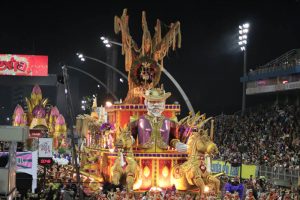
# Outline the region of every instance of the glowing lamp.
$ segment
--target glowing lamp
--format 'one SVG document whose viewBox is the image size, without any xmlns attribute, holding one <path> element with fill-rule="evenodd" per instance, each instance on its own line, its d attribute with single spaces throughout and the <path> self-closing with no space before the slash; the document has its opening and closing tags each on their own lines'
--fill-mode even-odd
<svg viewBox="0 0 300 200">
<path fill-rule="evenodd" d="M 168 166 L 164 166 L 163 171 L 162 169 L 162 173 L 163 177 L 167 178 L 169 173 L 169 169 L 166 167 Z"/>
<path fill-rule="evenodd" d="M 210 187 L 206 186 L 204 188 L 204 193 L 208 193 L 209 192 L 209 188 Z"/>
<path fill-rule="evenodd" d="M 150 175 L 150 170 L 148 166 L 147 166 L 145 167 L 144 168 L 143 173 L 146 178 Z"/>
<path fill-rule="evenodd" d="M 108 101 L 106 103 L 106 107 L 111 107 L 112 106 L 112 102 Z"/>
</svg>

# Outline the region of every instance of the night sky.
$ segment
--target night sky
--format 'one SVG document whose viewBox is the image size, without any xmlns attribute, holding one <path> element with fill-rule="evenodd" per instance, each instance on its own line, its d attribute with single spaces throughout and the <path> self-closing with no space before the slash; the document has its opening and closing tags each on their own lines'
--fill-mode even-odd
<svg viewBox="0 0 300 200">
<path fill-rule="evenodd" d="M 157 18 L 161 20 L 164 31 L 169 23 L 179 20 L 181 24 L 182 38 L 182 48 L 170 53 L 165 57 L 164 66 L 176 79 L 186 92 L 195 110 L 218 116 L 221 112 L 230 113 L 240 110 L 241 106 L 242 84 L 238 81 L 242 73 L 243 55 L 238 46 L 238 25 L 246 22 L 250 23 L 247 63 L 248 69 L 253 69 L 272 60 L 291 49 L 300 48 L 300 0 L 262 3 L 262 1 L 237 2 L 223 1 L 184 1 L 132 1 L 111 1 L 105 3 L 93 1 L 80 3 L 72 1 L 67 2 L 31 3 L 27 1 L 10 3 L 1 3 L 1 10 L 0 53 L 49 55 L 49 73 L 56 73 L 61 74 L 61 65 L 66 64 L 84 69 L 96 76 L 101 80 L 105 80 L 105 67 L 90 61 L 82 63 L 76 56 L 76 52 L 81 52 L 85 54 L 105 61 L 109 50 L 104 47 L 99 38 L 104 35 L 120 42 L 120 35 L 114 35 L 114 16 L 122 14 L 123 8 L 128 8 L 131 35 L 139 45 L 142 37 L 141 22 L 141 14 L 144 9 L 147 14 L 148 27 L 153 35 L 153 28 Z M 98 102 L 102 103 L 106 101 L 104 89 L 97 89 L 97 82 L 75 72 L 70 72 L 70 76 L 79 81 L 78 97 L 98 93 L 99 98 Z M 171 91 L 173 95 L 169 100 L 169 104 L 177 100 L 182 106 L 182 114 L 186 115 L 188 111 L 180 95 L 172 84 L 162 75 L 162 81 L 167 91 Z M 118 85 L 118 97 L 125 98 L 127 87 L 126 83 Z M 124 72 L 124 59 L 119 48 L 117 67 Z"/>
</svg>

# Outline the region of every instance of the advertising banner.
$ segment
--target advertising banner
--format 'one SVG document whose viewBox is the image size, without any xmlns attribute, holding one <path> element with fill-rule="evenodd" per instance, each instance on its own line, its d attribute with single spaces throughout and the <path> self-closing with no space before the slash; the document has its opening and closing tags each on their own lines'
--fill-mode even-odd
<svg viewBox="0 0 300 200">
<path fill-rule="evenodd" d="M 39 138 L 39 147 L 38 151 L 39 155 L 38 157 L 45 158 L 52 158 L 53 154 L 52 156 L 52 148 L 53 138 Z"/>
<path fill-rule="evenodd" d="M 46 137 L 43 135 L 45 135 L 43 131 L 44 130 L 36 129 L 30 129 L 29 132 L 29 138 L 39 138 Z"/>
<path fill-rule="evenodd" d="M 224 172 L 226 175 L 234 177 L 235 176 L 240 176 L 240 167 L 232 167 L 227 161 L 226 166 L 224 161 L 213 160 L 212 163 L 211 169 L 212 173 L 217 173 Z M 243 163 L 242 168 L 242 178 L 244 178 L 245 179 L 250 177 L 250 175 L 256 176 L 257 166 L 253 165 L 244 165 Z"/>
<path fill-rule="evenodd" d="M 30 152 L 17 152 L 16 156 L 17 162 L 17 170 L 20 169 L 28 169 L 32 168 L 32 153 Z"/>
<path fill-rule="evenodd" d="M 23 76 L 48 76 L 48 56 L 25 55 L 1 54 L 0 54 L 0 75 L 4 75 Z"/>
<path fill-rule="evenodd" d="M 17 170 L 22 169 L 31 169 L 32 167 L 32 152 L 16 152 L 16 160 Z M 8 152 L 0 152 L 0 157 L 4 156 L 8 156 Z"/>
</svg>

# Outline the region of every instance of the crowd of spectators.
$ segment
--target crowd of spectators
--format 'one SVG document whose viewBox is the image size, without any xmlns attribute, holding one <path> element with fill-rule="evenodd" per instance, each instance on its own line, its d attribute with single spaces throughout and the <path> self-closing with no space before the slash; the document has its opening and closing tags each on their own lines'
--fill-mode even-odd
<svg viewBox="0 0 300 200">
<path fill-rule="evenodd" d="M 251 176 L 250 178 L 245 180 L 241 183 L 239 177 L 230 178 L 226 176 L 222 179 L 224 179 L 225 185 L 223 188 L 222 199 L 227 200 L 231 200 L 233 199 L 238 200 L 242 199 L 251 200 L 293 200 L 299 199 L 299 192 L 296 187 L 288 188 L 276 186 L 274 184 L 272 181 L 268 180 L 264 177 L 255 178 Z"/>
<path fill-rule="evenodd" d="M 221 199 L 221 197 L 216 195 L 213 191 L 209 191 L 204 194 L 200 195 L 199 193 L 195 192 L 186 192 L 175 190 L 177 189 L 173 187 L 169 189 L 163 190 L 159 188 L 156 189 L 143 192 L 140 192 L 126 191 L 126 189 L 118 187 L 115 187 L 108 190 L 109 189 L 103 187 L 103 190 L 101 190 L 97 193 L 93 193 L 95 194 L 90 198 L 92 199 L 103 200 L 206 200 L 210 200 Z"/>
<path fill-rule="evenodd" d="M 250 164 L 270 166 L 275 168 L 282 167 L 290 169 L 299 169 L 300 161 L 300 141 L 299 137 L 300 123 L 300 106 L 288 105 L 281 106 L 277 105 L 271 106 L 261 106 L 246 112 L 243 117 L 239 114 L 233 115 L 222 115 L 216 118 L 215 123 L 215 141 L 217 144 L 219 149 L 219 153 L 216 158 L 233 163 L 233 162 L 241 162 L 241 155 L 244 164 Z"/>
</svg>

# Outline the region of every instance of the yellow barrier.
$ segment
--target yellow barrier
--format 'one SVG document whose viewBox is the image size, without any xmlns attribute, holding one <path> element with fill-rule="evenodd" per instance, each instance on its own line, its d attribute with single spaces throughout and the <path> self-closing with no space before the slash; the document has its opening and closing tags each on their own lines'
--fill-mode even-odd
<svg viewBox="0 0 300 200">
<path fill-rule="evenodd" d="M 232 167 L 230 163 L 228 163 L 227 161 L 226 166 L 224 161 L 213 160 L 212 163 L 211 167 L 211 171 L 214 173 L 218 173 L 223 172 L 227 175 L 230 176 L 240 176 L 240 167 Z M 252 174 L 254 178 L 256 176 L 257 166 L 255 165 L 244 165 L 243 163 L 242 168 L 242 178 L 245 179 L 249 178 Z"/>
</svg>

